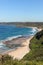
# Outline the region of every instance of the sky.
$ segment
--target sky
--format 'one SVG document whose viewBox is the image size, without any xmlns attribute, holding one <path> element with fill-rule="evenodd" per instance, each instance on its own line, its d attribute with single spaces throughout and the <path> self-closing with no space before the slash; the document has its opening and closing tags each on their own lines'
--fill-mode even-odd
<svg viewBox="0 0 43 65">
<path fill-rule="evenodd" d="M 0 0 L 0 22 L 43 22 L 43 0 Z"/>
</svg>

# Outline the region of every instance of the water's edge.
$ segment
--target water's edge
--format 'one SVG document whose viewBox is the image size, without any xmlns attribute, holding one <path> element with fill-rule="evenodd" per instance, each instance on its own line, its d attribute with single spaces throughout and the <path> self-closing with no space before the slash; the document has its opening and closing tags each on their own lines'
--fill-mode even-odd
<svg viewBox="0 0 43 65">
<path fill-rule="evenodd" d="M 3 54 L 4 52 L 9 51 L 16 49 L 17 48 L 11 49 L 8 48 L 8 46 L 7 48 L 5 44 L 3 44 L 3 41 L 9 41 L 16 38 L 22 37 L 23 35 L 19 35 L 15 36 L 9 37 L 3 40 L 0 40 L 0 54 Z M 25 37 L 26 37 L 29 36 L 27 37 L 35 35 L 37 31 L 35 30 L 39 30 L 35 27 L 34 28 L 30 27 L 32 28 L 34 33 L 29 35 L 24 36 Z"/>
</svg>

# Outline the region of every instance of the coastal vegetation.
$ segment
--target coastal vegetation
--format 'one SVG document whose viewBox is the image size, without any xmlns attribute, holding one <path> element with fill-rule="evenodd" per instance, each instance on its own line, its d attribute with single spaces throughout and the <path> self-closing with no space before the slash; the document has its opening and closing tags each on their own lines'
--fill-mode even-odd
<svg viewBox="0 0 43 65">
<path fill-rule="evenodd" d="M 24 59 L 19 60 L 15 59 L 15 61 L 11 56 L 7 55 L 0 55 L 0 65 L 43 65 L 43 30 L 37 33 L 36 34 L 31 40 L 30 42 L 30 46 L 29 44 L 31 50 L 29 50 L 31 51 L 22 58 Z"/>
<path fill-rule="evenodd" d="M 30 53 L 29 53 L 26 55 L 25 56 L 23 59 L 24 60 L 34 60 L 39 61 L 43 61 L 43 30 L 39 32 L 31 39 L 30 44 L 30 49 L 31 49 Z"/>
</svg>

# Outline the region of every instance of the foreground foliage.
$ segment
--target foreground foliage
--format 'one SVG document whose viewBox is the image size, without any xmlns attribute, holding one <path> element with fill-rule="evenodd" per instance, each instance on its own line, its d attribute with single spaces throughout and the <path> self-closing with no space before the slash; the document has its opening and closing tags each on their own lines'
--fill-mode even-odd
<svg viewBox="0 0 43 65">
<path fill-rule="evenodd" d="M 30 49 L 31 49 L 30 53 L 26 54 L 28 55 L 25 55 L 23 59 L 19 61 L 15 59 L 14 61 L 13 58 L 7 55 L 1 56 L 0 59 L 0 65 L 43 65 L 43 29 L 42 31 L 37 33 L 30 42 Z"/>
</svg>

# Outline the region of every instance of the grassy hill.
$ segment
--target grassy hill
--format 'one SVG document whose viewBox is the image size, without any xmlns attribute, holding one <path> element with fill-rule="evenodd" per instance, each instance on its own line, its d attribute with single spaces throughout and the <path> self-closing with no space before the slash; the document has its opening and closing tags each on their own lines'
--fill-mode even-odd
<svg viewBox="0 0 43 65">
<path fill-rule="evenodd" d="M 15 59 L 14 61 L 10 56 L 6 55 L 1 57 L 0 61 L 0 65 L 43 65 L 43 30 L 39 32 L 31 39 L 30 44 L 30 49 L 31 49 L 29 53 L 25 55 L 23 59 L 19 61 Z"/>
<path fill-rule="evenodd" d="M 39 61 L 43 61 L 43 29 L 42 31 L 37 33 L 30 42 L 30 49 L 31 49 L 30 53 L 29 53 L 26 55 L 25 56 L 23 59 L 24 60 L 34 60 Z"/>
</svg>

